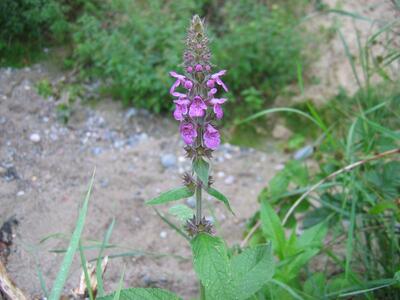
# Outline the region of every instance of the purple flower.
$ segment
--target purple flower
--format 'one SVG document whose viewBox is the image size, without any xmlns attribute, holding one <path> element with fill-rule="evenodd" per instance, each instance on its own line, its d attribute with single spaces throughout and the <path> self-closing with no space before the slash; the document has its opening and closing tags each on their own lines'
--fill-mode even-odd
<svg viewBox="0 0 400 300">
<path fill-rule="evenodd" d="M 192 81 L 188 80 L 186 80 L 184 84 L 184 86 L 187 90 L 191 90 L 193 86 L 193 85 Z"/>
<path fill-rule="evenodd" d="M 214 88 L 215 84 L 215 81 L 213 79 L 209 79 L 206 83 L 207 87 L 210 88 Z"/>
<path fill-rule="evenodd" d="M 173 100 L 176 105 L 175 109 L 173 114 L 175 119 L 179 121 L 183 121 L 184 119 L 184 115 L 186 115 L 188 111 L 188 106 L 190 103 L 191 102 L 187 99 L 185 98 L 181 98 L 177 100 Z"/>
<path fill-rule="evenodd" d="M 203 69 L 202 65 L 201 64 L 197 64 L 195 67 L 195 71 L 197 72 L 201 72 Z"/>
<path fill-rule="evenodd" d="M 180 133 L 182 138 L 185 143 L 189 145 L 193 144 L 197 136 L 197 131 L 195 125 L 191 123 L 186 122 L 182 122 L 180 125 Z"/>
<path fill-rule="evenodd" d="M 225 75 L 226 71 L 227 70 L 222 70 L 212 75 L 211 76 L 210 78 L 214 80 L 215 80 L 215 81 L 218 85 L 222 86 L 225 91 L 228 92 L 228 89 L 224 83 L 220 78 L 220 76 L 221 76 Z"/>
<path fill-rule="evenodd" d="M 200 96 L 196 96 L 194 97 L 189 109 L 189 116 L 193 118 L 194 117 L 203 117 L 207 108 L 207 106 L 204 102 L 202 98 Z"/>
<path fill-rule="evenodd" d="M 213 98 L 213 96 L 217 93 L 217 89 L 216 88 L 212 88 L 208 93 L 208 97 Z"/>
<path fill-rule="evenodd" d="M 213 106 L 213 110 L 217 118 L 217 119 L 221 119 L 223 116 L 223 111 L 221 105 L 222 104 L 226 102 L 228 100 L 225 98 L 212 98 L 210 101 L 210 102 Z"/>
<path fill-rule="evenodd" d="M 211 124 L 207 124 L 205 130 L 203 137 L 205 146 L 210 149 L 214 150 L 217 149 L 220 144 L 220 135 L 217 129 L 214 128 Z"/>
<path fill-rule="evenodd" d="M 182 84 L 183 85 L 185 85 L 186 79 L 186 77 L 182 75 L 175 73 L 177 72 L 172 71 L 168 74 L 173 77 L 177 79 L 173 85 L 172 86 L 170 90 L 170 94 L 176 97 L 181 97 L 182 94 L 180 93 L 175 92 L 175 89 Z"/>
</svg>

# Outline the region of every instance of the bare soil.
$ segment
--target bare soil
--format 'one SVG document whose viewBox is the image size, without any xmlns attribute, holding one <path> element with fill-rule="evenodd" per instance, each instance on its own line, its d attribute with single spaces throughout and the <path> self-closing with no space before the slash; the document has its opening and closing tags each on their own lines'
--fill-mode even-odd
<svg viewBox="0 0 400 300">
<path fill-rule="evenodd" d="M 110 242 L 118 247 L 108 250 L 106 254 L 137 253 L 138 255 L 111 259 L 105 274 L 106 291 L 110 291 L 116 287 L 122 272 L 125 267 L 125 286 L 155 286 L 171 289 L 187 299 L 196 295 L 198 288 L 192 268 L 189 244 L 165 224 L 144 202 L 161 192 L 179 185 L 182 173 L 190 167 L 188 160 L 184 158 L 183 145 L 177 133 L 177 124 L 168 117 L 156 117 L 144 111 L 136 110 L 124 111 L 117 103 L 105 100 L 94 109 L 87 106 L 75 106 L 75 112 L 67 127 L 57 120 L 55 102 L 44 99 L 37 94 L 35 83 L 42 78 L 52 78 L 56 81 L 58 75 L 49 73 L 43 66 L 39 65 L 19 70 L 0 69 L 0 164 L 2 172 L 0 178 L 0 219 L 2 223 L 12 218 L 18 222 L 13 231 L 13 239 L 7 264 L 8 272 L 18 286 L 30 296 L 43 296 L 37 270 L 41 269 L 46 285 L 50 288 L 59 268 L 62 255 L 48 251 L 65 249 L 76 220 L 79 206 L 81 204 L 94 168 L 96 168 L 96 177 L 83 237 L 86 245 L 94 244 L 89 240 L 101 241 L 112 219 L 117 219 Z M 227 239 L 230 245 L 240 242 L 245 222 L 258 208 L 257 195 L 286 158 L 277 154 L 268 154 L 224 144 L 215 154 L 212 174 L 215 179 L 215 186 L 229 197 L 237 217 L 230 215 L 224 207 L 210 198 L 206 198 L 206 216 L 214 216 L 218 226 L 217 233 Z M 81 272 L 77 256 L 64 292 L 69 295 L 71 289 L 77 288 Z M 40 244 L 41 240 L 57 232 L 65 235 L 50 238 Z M 97 251 L 87 251 L 88 259 L 95 258 Z M 166 155 L 177 160 L 162 163 Z M 213 212 L 207 206 L 216 208 Z"/>
</svg>

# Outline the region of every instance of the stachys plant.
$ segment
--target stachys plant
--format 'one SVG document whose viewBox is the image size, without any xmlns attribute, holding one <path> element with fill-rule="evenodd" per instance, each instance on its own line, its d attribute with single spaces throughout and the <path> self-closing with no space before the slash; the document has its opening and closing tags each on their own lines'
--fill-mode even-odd
<svg viewBox="0 0 400 300">
<path fill-rule="evenodd" d="M 196 212 L 192 219 L 188 220 L 185 227 L 190 236 L 194 236 L 200 232 L 213 233 L 213 226 L 202 214 L 202 194 L 203 190 L 224 203 L 231 212 L 228 200 L 223 194 L 211 187 L 213 181 L 209 173 L 210 166 L 209 161 L 212 156 L 212 152 L 218 148 L 221 141 L 217 123 L 223 116 L 223 110 L 222 106 L 228 99 L 216 96 L 229 89 L 221 79 L 227 71 L 223 70 L 213 73 L 213 66 L 211 62 L 211 55 L 208 45 L 209 41 L 205 32 L 203 22 L 197 14 L 192 20 L 186 39 L 186 49 L 183 56 L 183 62 L 184 70 L 183 75 L 173 71 L 169 73 L 175 80 L 170 89 L 170 93 L 174 98 L 175 107 L 173 117 L 180 122 L 179 129 L 182 139 L 186 145 L 185 149 L 187 157 L 192 160 L 192 171 L 183 175 L 184 187 L 167 192 L 151 200 L 147 204 L 157 204 L 164 203 L 195 195 L 196 201 Z"/>
<path fill-rule="evenodd" d="M 229 90 L 221 78 L 226 74 L 226 70 L 213 71 L 214 66 L 211 62 L 211 55 L 208 45 L 208 41 L 203 22 L 196 14 L 191 22 L 186 41 L 186 49 L 183 56 L 183 75 L 171 70 L 170 74 L 175 80 L 170 89 L 170 93 L 174 98 L 175 108 L 172 116 L 179 122 L 179 131 L 185 146 L 187 157 L 192 160 L 192 170 L 183 176 L 183 186 L 166 192 L 147 202 L 147 204 L 154 205 L 166 203 L 190 197 L 195 195 L 196 205 L 194 216 L 190 218 L 191 210 L 185 206 L 181 206 L 178 210 L 186 221 L 184 227 L 189 235 L 180 231 L 191 243 L 194 267 L 200 282 L 200 300 L 245 300 L 259 292 L 272 277 L 274 273 L 271 245 L 260 245 L 251 249 L 246 249 L 238 255 L 231 257 L 224 240 L 214 235 L 213 224 L 202 215 L 202 195 L 203 191 L 220 201 L 232 212 L 228 199 L 220 192 L 213 187 L 213 180 L 209 173 L 212 154 L 220 145 L 221 140 L 217 122 L 223 117 L 223 105 L 228 99 L 218 96 Z"/>
</svg>

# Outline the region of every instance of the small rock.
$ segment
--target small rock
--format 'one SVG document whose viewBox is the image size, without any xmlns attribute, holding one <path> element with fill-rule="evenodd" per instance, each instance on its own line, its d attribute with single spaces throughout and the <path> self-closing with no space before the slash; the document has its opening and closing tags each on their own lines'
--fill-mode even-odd
<svg viewBox="0 0 400 300">
<path fill-rule="evenodd" d="M 224 180 L 225 184 L 228 184 L 229 185 L 234 183 L 235 179 L 235 177 L 231 175 L 230 175 Z"/>
<path fill-rule="evenodd" d="M 25 195 L 25 192 L 21 190 L 22 191 L 18 191 L 17 194 L 17 196 L 20 197 Z"/>
<path fill-rule="evenodd" d="M 314 150 L 314 147 L 312 145 L 308 145 L 304 147 L 295 152 L 293 156 L 295 160 L 301 160 L 305 159 L 309 157 L 313 154 Z"/>
<path fill-rule="evenodd" d="M 164 168 L 168 168 L 175 167 L 177 163 L 177 159 L 175 155 L 171 154 L 163 154 L 161 158 L 161 164 L 162 164 Z"/>
<path fill-rule="evenodd" d="M 167 236 L 167 232 L 165 231 L 161 231 L 160 234 L 160 238 L 165 239 Z"/>
<path fill-rule="evenodd" d="M 135 108 L 129 108 L 125 114 L 124 118 L 125 122 L 129 121 L 132 117 L 136 116 L 138 112 Z"/>
<path fill-rule="evenodd" d="M 187 198 L 186 202 L 189 207 L 191 208 L 195 208 L 196 203 L 196 199 L 192 196 L 192 197 Z"/>
<path fill-rule="evenodd" d="M 6 123 L 7 119 L 5 117 L 1 116 L 0 117 L 0 125 L 4 125 Z"/>
<path fill-rule="evenodd" d="M 283 164 L 279 164 L 275 166 L 274 169 L 275 170 L 279 171 L 284 169 L 285 167 L 285 165 Z"/>
<path fill-rule="evenodd" d="M 41 139 L 40 135 L 38 133 L 35 133 L 31 134 L 29 138 L 30 138 L 31 141 L 35 143 L 39 143 Z"/>
<path fill-rule="evenodd" d="M 280 124 L 277 124 L 274 128 L 272 132 L 272 136 L 277 139 L 280 139 L 287 140 L 291 137 L 292 133 L 289 129 L 284 126 Z"/>
<path fill-rule="evenodd" d="M 96 156 L 100 155 L 103 151 L 103 148 L 99 147 L 95 147 L 91 149 L 92 154 Z"/>
<path fill-rule="evenodd" d="M 120 149 L 124 147 L 126 143 L 124 140 L 116 140 L 115 142 L 114 140 L 113 146 L 118 149 Z"/>
<path fill-rule="evenodd" d="M 225 173 L 221 171 L 217 173 L 217 177 L 221 178 L 225 176 Z"/>
<path fill-rule="evenodd" d="M 0 170 L 0 175 L 4 177 L 5 180 L 9 182 L 10 181 L 15 180 L 20 178 L 17 172 L 15 167 L 14 166 L 10 166 L 6 168 L 1 167 Z"/>
<path fill-rule="evenodd" d="M 109 184 L 109 180 L 106 178 L 104 178 L 100 180 L 100 186 L 103 188 L 107 188 Z"/>
</svg>

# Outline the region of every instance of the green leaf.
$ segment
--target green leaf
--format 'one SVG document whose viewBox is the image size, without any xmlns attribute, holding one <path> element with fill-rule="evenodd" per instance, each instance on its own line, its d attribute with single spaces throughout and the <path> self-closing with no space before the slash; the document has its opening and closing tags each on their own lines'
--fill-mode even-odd
<svg viewBox="0 0 400 300">
<path fill-rule="evenodd" d="M 204 186 L 208 186 L 209 176 L 209 166 L 208 162 L 207 162 L 201 158 L 199 158 L 194 161 L 193 166 L 195 172 L 200 179 Z"/>
<path fill-rule="evenodd" d="M 58 273 L 49 297 L 49 300 L 58 300 L 60 297 L 67 278 L 68 274 L 70 268 L 75 254 L 78 247 L 86 216 L 88 208 L 88 204 L 94 181 L 95 171 L 94 171 L 90 182 L 88 190 L 86 194 L 85 199 L 81 208 L 79 211 L 79 214 L 75 229 L 73 233 L 68 247 L 66 252 L 60 269 Z"/>
<path fill-rule="evenodd" d="M 239 255 L 233 257 L 231 261 L 232 268 L 236 289 L 236 294 L 239 299 L 247 299 L 258 291 L 270 280 L 271 280 L 275 270 L 274 266 L 271 243 L 269 244 L 258 245 L 257 247 L 247 249 Z"/>
<path fill-rule="evenodd" d="M 129 288 L 120 290 L 119 299 L 124 300 L 180 300 L 182 299 L 168 291 L 162 289 L 154 288 Z M 97 298 L 97 300 L 113 300 L 116 292 L 106 296 Z"/>
<path fill-rule="evenodd" d="M 181 221 L 184 222 L 189 219 L 193 217 L 194 213 L 192 209 L 185 205 L 181 204 L 180 204 L 172 207 L 168 210 L 170 214 L 174 215 L 176 217 Z"/>
<path fill-rule="evenodd" d="M 304 164 L 299 161 L 295 160 L 291 160 L 286 163 L 285 168 L 284 170 L 290 179 L 292 181 L 298 185 L 303 186 L 307 185 L 309 183 L 308 176 L 308 171 Z"/>
<path fill-rule="evenodd" d="M 198 277 L 201 281 L 205 288 L 207 296 L 206 300 L 216 299 L 214 300 L 222 299 L 226 300 L 237 299 L 234 291 L 232 273 L 228 257 L 227 249 L 224 241 L 220 238 L 212 236 L 206 233 L 199 233 L 191 242 L 193 257 L 194 268 Z"/>
<path fill-rule="evenodd" d="M 284 171 L 282 171 L 278 173 L 269 181 L 268 188 L 268 193 L 272 200 L 273 201 L 278 198 L 283 194 L 286 193 L 289 185 L 290 179 Z"/>
<path fill-rule="evenodd" d="M 284 257 L 285 241 L 285 234 L 284 229 L 278 216 L 268 202 L 264 201 L 261 206 L 260 216 L 261 222 L 261 227 L 264 233 L 272 242 L 273 248 L 281 259 L 285 258 Z"/>
<path fill-rule="evenodd" d="M 229 201 L 227 197 L 217 190 L 211 187 L 208 187 L 206 190 L 208 194 L 209 194 L 218 200 L 223 202 L 229 211 L 234 215 L 235 215 L 230 205 Z"/>
<path fill-rule="evenodd" d="M 319 248 L 323 246 L 323 242 L 327 233 L 328 228 L 327 227 L 327 222 L 323 222 L 323 223 L 318 224 L 305 230 L 304 231 L 301 236 L 297 239 L 297 245 L 300 249 Z"/>
<path fill-rule="evenodd" d="M 181 187 L 179 188 L 173 189 L 163 193 L 156 197 L 146 202 L 146 204 L 151 205 L 156 205 L 165 203 L 178 200 L 192 196 L 194 193 L 193 191 L 186 187 Z"/>
</svg>

